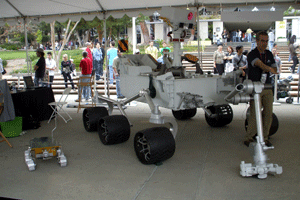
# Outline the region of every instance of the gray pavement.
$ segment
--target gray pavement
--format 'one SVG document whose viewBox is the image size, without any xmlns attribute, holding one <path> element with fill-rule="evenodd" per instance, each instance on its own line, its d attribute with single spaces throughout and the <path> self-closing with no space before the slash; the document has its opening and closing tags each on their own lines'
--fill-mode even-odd
<svg viewBox="0 0 300 200">
<path fill-rule="evenodd" d="M 274 106 L 274 112 L 278 117 L 280 125 L 279 130 L 270 140 L 275 146 L 274 150 L 267 151 L 269 162 L 278 164 L 283 167 L 283 175 L 269 175 L 267 179 L 261 181 L 255 177 L 244 178 L 239 175 L 239 166 L 241 161 L 253 162 L 248 148 L 242 143 L 245 135 L 244 123 L 247 106 L 243 104 L 232 106 L 234 111 L 234 119 L 232 123 L 222 128 L 212 128 L 206 124 L 203 109 L 198 109 L 198 113 L 192 120 L 178 121 L 179 129 L 176 140 L 176 151 L 174 156 L 159 166 L 141 164 L 136 157 L 133 147 L 133 139 L 136 132 L 143 129 L 156 126 L 148 122 L 150 110 L 146 104 L 137 103 L 137 106 L 129 106 L 126 111 L 133 125 L 130 140 L 122 144 L 105 146 L 100 142 L 97 132 L 86 132 L 83 126 L 82 117 L 82 109 L 79 114 L 75 108 L 65 108 L 71 115 L 73 120 L 65 124 L 62 119 L 58 118 L 58 127 L 54 135 L 62 145 L 69 164 L 63 168 L 58 165 L 55 159 L 45 161 L 37 159 L 37 167 L 35 171 L 29 173 L 24 160 L 24 152 L 28 147 L 30 139 L 34 137 L 50 136 L 54 121 L 49 124 L 44 120 L 39 129 L 27 131 L 25 135 L 9 139 L 13 148 L 4 143 L 0 143 L 0 160 L 1 164 L 0 183 L 0 196 L 13 198 L 33 200 L 38 199 L 105 199 L 109 200 L 120 199 L 124 200 L 131 199 L 147 200 L 158 199 L 172 199 L 176 200 L 189 199 L 193 200 L 228 199 L 299 199 L 300 191 L 300 175 L 299 168 L 300 158 L 299 154 L 300 150 L 299 117 L 300 106 L 282 103 L 281 106 Z M 165 109 L 160 109 L 165 116 L 172 116 L 172 111 Z M 72 101 L 77 97 L 74 95 L 68 100 Z M 113 114 L 120 114 L 116 109 Z"/>
</svg>

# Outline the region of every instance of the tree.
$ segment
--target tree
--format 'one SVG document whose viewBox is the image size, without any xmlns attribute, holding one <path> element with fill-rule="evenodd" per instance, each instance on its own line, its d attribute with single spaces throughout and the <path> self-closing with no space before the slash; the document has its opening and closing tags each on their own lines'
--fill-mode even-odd
<svg viewBox="0 0 300 200">
<path fill-rule="evenodd" d="M 43 38 L 42 32 L 39 28 L 39 30 L 37 30 L 36 36 L 37 36 L 36 40 L 39 45 L 41 43 Z"/>
<path fill-rule="evenodd" d="M 55 19 L 51 24 L 50 22 L 51 32 L 51 39 L 53 54 L 53 58 L 56 62 L 56 66 L 59 66 L 59 61 L 63 48 L 68 41 L 69 41 L 70 37 L 78 24 L 80 21 L 80 20 L 76 22 L 73 26 L 73 27 L 69 33 L 69 29 L 71 24 L 71 20 L 69 19 L 65 33 L 64 32 L 64 37 L 62 41 L 62 46 L 56 55 L 55 42 Z M 58 70 L 58 67 L 57 68 Z"/>
<path fill-rule="evenodd" d="M 145 20 L 149 19 L 149 17 L 147 17 L 142 14 L 141 13 L 137 19 L 137 22 L 140 24 L 142 33 L 143 33 L 144 41 L 144 43 L 148 44 L 150 41 L 150 37 L 148 28 L 147 28 Z"/>
</svg>

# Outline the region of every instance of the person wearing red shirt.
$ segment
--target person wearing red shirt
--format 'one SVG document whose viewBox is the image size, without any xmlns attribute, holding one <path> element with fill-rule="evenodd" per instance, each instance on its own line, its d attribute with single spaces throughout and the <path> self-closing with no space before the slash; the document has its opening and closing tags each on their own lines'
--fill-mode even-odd
<svg viewBox="0 0 300 200">
<path fill-rule="evenodd" d="M 87 44 L 86 52 L 88 53 L 88 57 L 92 60 L 90 61 L 93 61 L 93 56 L 91 51 L 91 47 L 92 47 L 91 43 L 87 42 L 86 44 Z M 93 66 L 93 65 L 92 64 L 92 66 Z"/>
<path fill-rule="evenodd" d="M 89 57 L 88 59 L 88 52 L 85 51 L 81 54 L 83 55 L 83 59 L 81 61 L 79 66 L 81 70 L 81 76 L 79 77 L 91 77 L 92 69 L 92 61 Z M 87 102 L 90 99 L 91 95 L 91 90 L 89 86 L 84 86 L 82 90 L 82 93 L 83 99 L 84 97 Z M 79 100 L 81 88 L 79 88 L 78 93 L 78 99 L 74 101 L 78 102 Z M 89 79 L 83 79 L 82 82 L 88 82 L 91 80 Z"/>
</svg>

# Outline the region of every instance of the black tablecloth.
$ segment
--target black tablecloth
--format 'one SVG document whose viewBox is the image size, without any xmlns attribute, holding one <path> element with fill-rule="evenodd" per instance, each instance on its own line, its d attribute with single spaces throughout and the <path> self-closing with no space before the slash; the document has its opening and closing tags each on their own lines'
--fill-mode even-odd
<svg viewBox="0 0 300 200">
<path fill-rule="evenodd" d="M 53 111 L 49 105 L 47 104 L 55 101 L 53 92 L 51 88 L 36 88 L 38 89 L 22 91 L 12 94 L 13 103 L 14 103 L 15 112 L 16 116 L 23 117 L 23 122 L 25 117 L 26 118 L 34 118 L 34 119 L 39 121 L 48 120 L 50 117 Z"/>
</svg>

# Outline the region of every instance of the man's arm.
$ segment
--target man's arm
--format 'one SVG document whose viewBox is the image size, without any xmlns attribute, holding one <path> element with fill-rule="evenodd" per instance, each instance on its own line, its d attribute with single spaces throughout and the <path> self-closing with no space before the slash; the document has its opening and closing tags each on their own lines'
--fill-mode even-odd
<svg viewBox="0 0 300 200">
<path fill-rule="evenodd" d="M 263 71 L 268 72 L 270 72 L 274 74 L 278 74 L 277 71 L 277 69 L 271 67 L 264 64 L 260 59 L 256 59 L 256 62 L 255 60 L 254 65 L 260 67 Z"/>
</svg>

